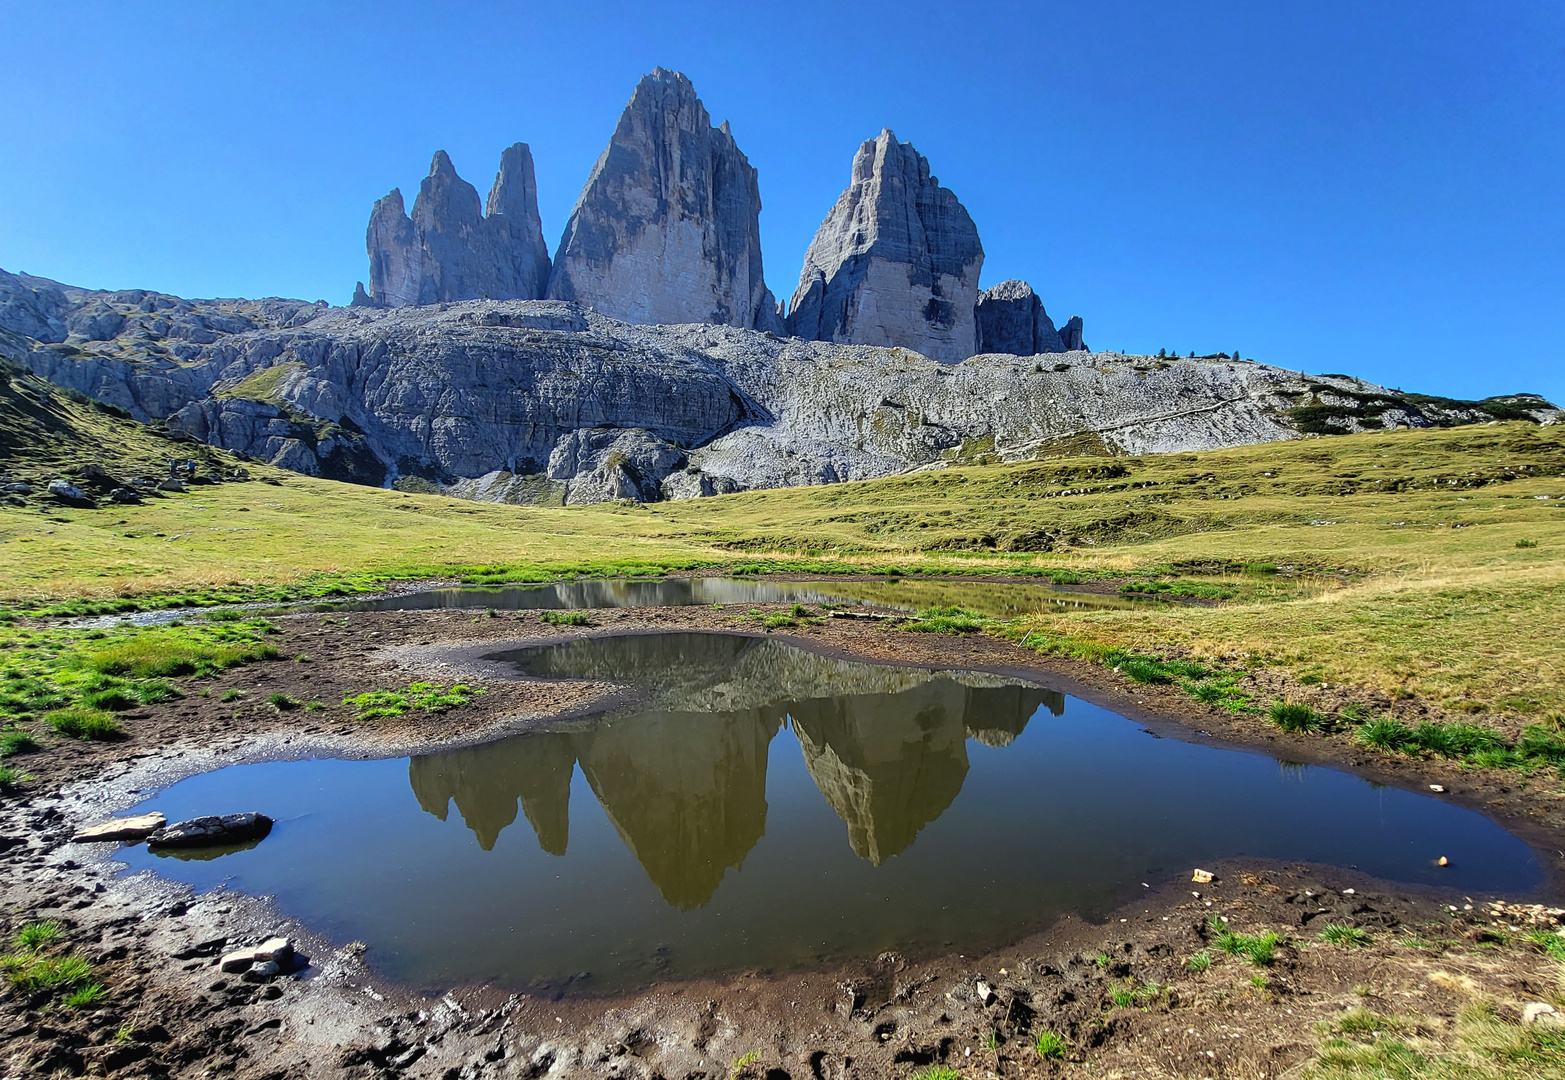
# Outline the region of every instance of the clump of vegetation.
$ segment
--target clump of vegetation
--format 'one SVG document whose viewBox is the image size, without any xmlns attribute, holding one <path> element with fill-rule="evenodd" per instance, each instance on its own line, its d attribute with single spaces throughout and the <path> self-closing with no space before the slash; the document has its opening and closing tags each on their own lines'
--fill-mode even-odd
<svg viewBox="0 0 1565 1080">
<path fill-rule="evenodd" d="M 1514 768 L 1524 771 L 1550 765 L 1565 772 L 1565 735 L 1542 725 L 1529 725 L 1514 743 L 1507 743 L 1502 736 L 1481 726 L 1465 722 L 1440 723 L 1427 720 L 1413 727 L 1391 718 L 1381 717 L 1364 722 L 1357 731 L 1357 739 L 1361 744 L 1384 752 L 1418 756 L 1430 755 L 1490 768 Z"/>
<path fill-rule="evenodd" d="M 1295 733 L 1318 729 L 1323 726 L 1324 720 L 1311 706 L 1303 703 L 1279 700 L 1273 703 L 1268 714 L 1271 721 L 1284 731 Z"/>
<path fill-rule="evenodd" d="M 1040 1058 L 1047 1059 L 1061 1059 L 1065 1056 L 1067 1049 L 1067 1042 L 1056 1032 L 1046 1030 L 1039 1032 L 1035 1039 L 1034 1046 L 1035 1051 Z"/>
<path fill-rule="evenodd" d="M 798 626 L 798 621 L 786 613 L 779 612 L 766 615 L 761 618 L 762 626 L 769 631 L 775 629 Z"/>
<path fill-rule="evenodd" d="M 961 1080 L 961 1076 L 958 1070 L 950 1066 L 939 1064 L 932 1064 L 912 1073 L 912 1080 Z"/>
<path fill-rule="evenodd" d="M 1518 539 L 1515 543 L 1515 547 L 1519 549 L 1529 549 L 1538 547 L 1538 541 L 1530 539 Z"/>
<path fill-rule="evenodd" d="M 1525 937 L 1553 960 L 1565 962 L 1565 937 L 1555 930 L 1545 927 L 1538 927 L 1529 931 Z"/>
<path fill-rule="evenodd" d="M 26 923 L 12 938 L 12 951 L 0 956 L 0 969 L 11 986 L 20 993 L 29 995 L 87 984 L 92 974 L 91 966 L 82 958 L 57 950 L 63 934 L 60 924 L 52 920 Z M 100 986 L 96 993 L 72 996 L 66 1003 L 75 1007 L 94 1003 L 104 995 Z"/>
<path fill-rule="evenodd" d="M 1186 970 L 1194 974 L 1200 974 L 1210 969 L 1213 962 L 1212 954 L 1207 950 L 1201 950 L 1188 958 L 1185 963 Z"/>
<path fill-rule="evenodd" d="M 72 706 L 45 714 L 43 721 L 59 735 L 86 740 L 109 740 L 123 736 L 123 729 L 107 711 L 80 706 Z"/>
<path fill-rule="evenodd" d="M 957 606 L 936 606 L 921 611 L 916 619 L 903 624 L 902 628 L 910 631 L 959 634 L 983 630 L 990 622 L 985 616 Z"/>
<path fill-rule="evenodd" d="M 343 698 L 343 705 L 358 709 L 357 719 L 368 720 L 398 717 L 415 709 L 433 713 L 468 704 L 473 697 L 485 691 L 458 683 L 448 689 L 439 684 L 414 682 L 405 690 L 375 690 Z"/>
<path fill-rule="evenodd" d="M 1371 940 L 1370 936 L 1364 929 L 1338 924 L 1327 924 L 1318 935 L 1319 939 L 1324 942 L 1347 947 L 1363 947 L 1369 945 Z"/>
<path fill-rule="evenodd" d="M 546 609 L 540 613 L 540 620 L 549 625 L 578 627 L 591 625 L 589 617 L 585 612 L 576 610 L 566 611 L 558 611 Z"/>
<path fill-rule="evenodd" d="M 11 728 L 0 733 L 0 758 L 8 757 L 33 751 L 38 748 L 38 743 L 31 733 L 19 728 Z"/>
<path fill-rule="evenodd" d="M 298 700 L 283 692 L 278 692 L 270 695 L 265 699 L 265 703 L 280 712 L 291 711 L 300 707 L 302 703 Z"/>
<path fill-rule="evenodd" d="M 0 766 L 0 791 L 7 791 L 15 785 L 27 779 L 17 770 L 8 766 Z"/>
<path fill-rule="evenodd" d="M 1242 957 L 1259 966 L 1270 966 L 1274 960 L 1274 950 L 1284 941 L 1277 933 L 1269 930 L 1257 935 L 1240 934 L 1215 920 L 1211 925 L 1214 936 L 1211 943 L 1218 949 L 1229 954 Z"/>
</svg>

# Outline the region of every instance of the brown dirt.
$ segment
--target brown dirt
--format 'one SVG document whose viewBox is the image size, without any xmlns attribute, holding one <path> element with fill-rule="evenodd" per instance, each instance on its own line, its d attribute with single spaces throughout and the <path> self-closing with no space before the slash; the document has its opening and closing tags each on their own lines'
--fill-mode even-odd
<svg viewBox="0 0 1565 1080">
<path fill-rule="evenodd" d="M 784 974 L 743 972 L 721 979 L 664 985 L 625 998 L 551 1000 L 469 986 L 434 1000 L 379 980 L 350 943 L 326 942 L 257 899 L 218 890 L 195 898 L 178 886 L 144 877 L 120 879 L 106 850 L 68 843 L 75 829 L 135 800 L 137 791 L 233 761 L 320 753 L 375 757 L 487 739 L 552 715 L 601 707 L 619 692 L 610 685 L 488 682 L 473 704 L 444 713 L 358 723 L 342 697 L 426 677 L 451 682 L 485 646 L 504 641 L 656 629 L 758 630 L 746 607 L 601 610 L 587 629 L 549 627 L 535 613 L 395 612 L 279 618 L 278 647 L 293 660 L 260 664 L 184 685 L 187 698 L 127 716 L 128 739 L 115 743 L 52 742 L 46 751 L 15 760 L 36 779 L 0 805 L 0 886 L 7 936 L 28 919 L 59 919 L 69 948 L 91 961 L 108 994 L 96 1007 L 74 1010 L 7 990 L 0 997 L 4 1076 L 409 1076 L 457 1080 L 474 1076 L 728 1077 L 735 1059 L 756 1052 L 744 1073 L 772 1080 L 906 1075 L 931 1062 L 949 1062 L 967 1076 L 1275 1076 L 1311 1056 L 1321 1024 L 1352 1005 L 1416 1016 L 1436 1036 L 1451 1029 L 1457 1009 L 1477 994 L 1498 1002 L 1503 1017 L 1556 991 L 1559 967 L 1516 935 L 1493 926 L 1483 900 L 1387 886 L 1338 869 L 1249 862 L 1218 866 L 1215 884 L 1166 883 L 1098 926 L 1067 917 L 1046 933 L 985 958 L 948 956 L 913 964 L 893 955 L 835 970 Z M 1204 708 L 1172 689 L 1132 685 L 1094 665 L 1054 661 L 990 637 L 901 633 L 881 624 L 835 619 L 778 632 L 813 649 L 933 667 L 971 667 L 1027 676 L 1140 721 L 1163 735 L 1254 746 L 1285 759 L 1333 764 L 1400 787 L 1447 786 L 1446 798 L 1489 813 L 1535 845 L 1552 871 L 1547 896 L 1557 896 L 1565 861 L 1565 803 L 1555 783 L 1431 762 L 1370 756 L 1340 736 L 1287 736 L 1258 719 Z M 282 929 L 312 958 L 303 975 L 255 985 L 217 971 L 218 953 Z M 1266 969 L 1210 949 L 1212 918 L 1243 930 L 1274 929 L 1292 940 Z M 1314 939 L 1324 923 L 1362 926 L 1373 933 L 1369 948 L 1330 947 Z M 1064 1060 L 1041 1061 L 1030 1044 L 1045 1029 L 1067 1040 Z M 277 691 L 325 709 L 277 711 L 262 700 Z M 1207 973 L 1190 974 L 1184 961 L 1205 948 L 1217 959 Z M 1110 989 L 1162 987 L 1120 1008 Z"/>
</svg>

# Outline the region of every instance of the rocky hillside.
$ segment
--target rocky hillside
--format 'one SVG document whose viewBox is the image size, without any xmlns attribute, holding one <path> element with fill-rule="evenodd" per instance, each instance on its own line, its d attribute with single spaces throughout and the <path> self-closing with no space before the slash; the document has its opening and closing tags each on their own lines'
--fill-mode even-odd
<svg viewBox="0 0 1565 1080">
<path fill-rule="evenodd" d="M 904 349 L 804 341 L 723 325 L 632 326 L 563 301 L 473 301 L 391 309 L 328 306 L 293 300 L 189 300 L 144 291 L 96 292 L 0 271 L 0 352 L 48 381 L 207 444 L 312 475 L 500 501 L 578 504 L 621 498 L 648 500 L 877 477 L 958 460 L 1027 458 L 1061 452 L 1139 453 L 1190 450 L 1395 426 L 1421 427 L 1513 417 L 1553 423 L 1560 411 L 1531 395 L 1467 403 L 1396 393 L 1341 375 L 1311 376 L 1228 357 L 1161 358 L 1078 351 L 1026 357 L 988 354 L 945 365 Z"/>
</svg>

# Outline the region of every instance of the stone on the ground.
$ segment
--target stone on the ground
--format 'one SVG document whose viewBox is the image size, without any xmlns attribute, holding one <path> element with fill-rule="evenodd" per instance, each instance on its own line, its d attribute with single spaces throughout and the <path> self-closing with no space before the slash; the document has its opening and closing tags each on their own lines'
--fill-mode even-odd
<svg viewBox="0 0 1565 1080">
<path fill-rule="evenodd" d="M 1565 1017 L 1553 1005 L 1543 1002 L 1532 1002 L 1525 1005 L 1522 1010 L 1522 1020 L 1525 1025 L 1531 1025 L 1547 1027 L 1565 1027 Z"/>
<path fill-rule="evenodd" d="M 188 490 L 184 482 L 177 479 L 170 478 L 159 482 L 156 486 L 156 490 L 170 492 L 182 493 Z"/>
<path fill-rule="evenodd" d="M 757 173 L 737 146 L 727 121 L 715 128 L 687 76 L 659 67 L 640 81 L 577 201 L 556 254 L 548 289 L 549 298 L 577 301 L 609 317 L 631 323 L 706 323 L 773 332 L 783 329 L 774 298 L 764 283 L 759 228 L 760 200 Z"/>
<path fill-rule="evenodd" d="M 274 961 L 281 965 L 285 966 L 293 959 L 294 951 L 291 942 L 286 937 L 273 937 L 264 942 L 254 950 L 254 957 L 257 962 Z"/>
<path fill-rule="evenodd" d="M 275 977 L 283 973 L 282 966 L 275 961 L 261 961 L 256 963 L 243 973 L 242 978 L 248 982 L 258 982 Z"/>
<path fill-rule="evenodd" d="M 256 960 L 254 949 L 241 949 L 224 954 L 220 961 L 220 970 L 227 973 L 237 973 L 247 971 Z"/>
<path fill-rule="evenodd" d="M 148 835 L 147 842 L 150 847 L 210 847 L 237 843 L 264 838 L 272 828 L 272 819 L 259 813 L 247 812 L 233 814 L 203 816 L 176 823 Z"/>
<path fill-rule="evenodd" d="M 81 508 L 93 508 L 97 506 L 96 500 L 76 486 L 63 479 L 56 479 L 49 482 L 47 489 L 47 493 L 58 501 L 70 506 Z"/>
<path fill-rule="evenodd" d="M 787 320 L 788 333 L 801 338 L 842 343 L 902 347 L 943 363 L 956 363 L 976 353 L 978 344 L 975 319 L 979 275 L 984 256 L 976 226 L 953 192 L 940 186 L 922 155 L 887 129 L 860 147 L 853 161 L 851 182 L 819 228 L 809 248 Z"/>
<path fill-rule="evenodd" d="M 1199 868 L 1193 871 L 1191 881 L 1197 883 L 1211 883 L 1214 879 L 1214 874 Z"/>
<path fill-rule="evenodd" d="M 26 496 L 33 494 L 33 489 L 30 485 L 20 482 L 8 483 L 0 490 L 6 494 Z"/>
<path fill-rule="evenodd" d="M 109 495 L 111 501 L 118 504 L 139 504 L 143 502 L 142 497 L 131 489 L 124 487 L 120 487 L 112 490 Z"/>
<path fill-rule="evenodd" d="M 73 842 L 109 842 L 114 841 L 139 842 L 166 825 L 166 816 L 159 811 L 146 814 L 115 819 L 79 831 L 73 838 Z"/>
</svg>

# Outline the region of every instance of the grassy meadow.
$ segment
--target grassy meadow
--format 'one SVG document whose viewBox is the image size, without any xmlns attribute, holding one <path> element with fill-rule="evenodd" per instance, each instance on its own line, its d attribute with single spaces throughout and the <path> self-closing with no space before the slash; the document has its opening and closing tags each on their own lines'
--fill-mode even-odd
<svg viewBox="0 0 1565 1080">
<path fill-rule="evenodd" d="M 925 575 L 1018 575 L 1196 602 L 1047 610 L 1018 616 L 1005 631 L 1032 644 L 1079 641 L 1237 666 L 1272 665 L 1304 681 L 1368 686 L 1395 696 L 1418 695 L 1457 710 L 1543 718 L 1565 711 L 1565 428 L 1512 423 L 1328 437 L 1201 453 L 1056 459 L 938 469 L 867 482 L 746 493 L 685 502 L 546 508 L 486 504 L 336 483 L 249 464 L 252 482 L 203 486 L 138 505 L 85 510 L 0 506 L 0 607 L 33 614 L 314 595 L 371 588 L 389 580 L 439 577 L 484 582 L 725 567 L 750 572 L 876 573 L 903 577 L 905 590 L 947 604 Z M 0 473 L 37 483 L 92 460 L 150 473 L 172 450 L 142 427 L 56 397 L 49 420 L 63 433 L 40 442 L 0 444 Z"/>
</svg>

